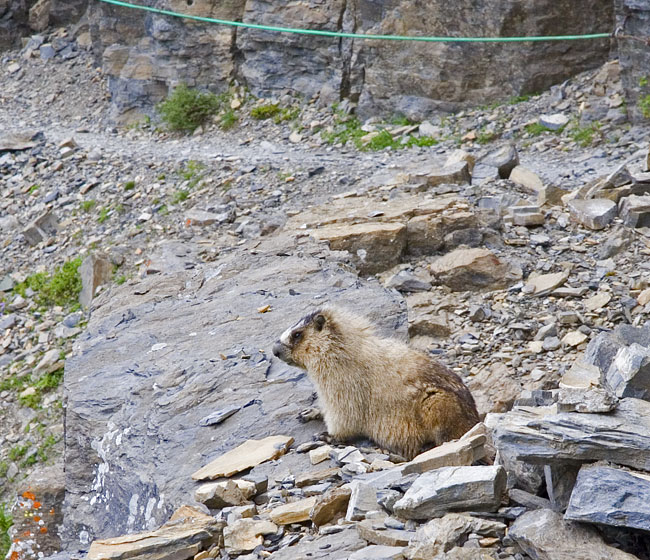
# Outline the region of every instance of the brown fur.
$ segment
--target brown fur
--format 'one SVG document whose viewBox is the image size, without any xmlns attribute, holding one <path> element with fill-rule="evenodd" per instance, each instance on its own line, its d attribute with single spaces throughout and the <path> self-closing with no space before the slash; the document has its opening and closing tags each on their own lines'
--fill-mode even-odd
<svg viewBox="0 0 650 560">
<path fill-rule="evenodd" d="M 285 361 L 305 369 L 315 384 L 328 431 L 334 438 L 344 440 L 356 437 L 369 437 L 379 445 L 411 459 L 427 444 L 437 445 L 461 436 L 478 422 L 478 415 L 472 395 L 460 378 L 447 368 L 424 353 L 413 349 L 396 339 L 378 337 L 368 320 L 338 308 L 328 307 L 306 317 L 284 333 L 273 349 L 274 354 Z"/>
</svg>

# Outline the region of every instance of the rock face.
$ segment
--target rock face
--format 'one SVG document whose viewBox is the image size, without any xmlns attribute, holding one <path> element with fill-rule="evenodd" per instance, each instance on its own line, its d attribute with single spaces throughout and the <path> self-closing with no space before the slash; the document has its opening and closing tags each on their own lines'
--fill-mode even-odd
<svg viewBox="0 0 650 560">
<path fill-rule="evenodd" d="M 645 70 L 650 62 L 650 53 L 642 42 L 622 38 L 619 42 L 619 56 L 621 68 L 621 77 L 627 100 L 628 115 L 633 122 L 647 122 L 650 114 L 644 114 L 642 101 L 650 92 L 650 85 L 648 85 Z M 647 37 L 650 33 L 650 18 L 647 4 L 639 0 L 615 0 L 617 24 L 622 26 L 622 34 L 640 37 Z"/>
<path fill-rule="evenodd" d="M 357 276 L 320 259 L 255 255 L 238 252 L 223 260 L 218 268 L 199 274 L 183 273 L 148 278 L 145 282 L 100 295 L 86 333 L 76 342 L 76 356 L 66 363 L 65 382 L 68 401 L 66 423 L 66 519 L 70 540 L 85 548 L 90 540 L 156 528 L 167 520 L 172 510 L 189 499 L 196 485 L 190 478 L 195 469 L 236 446 L 243 439 L 260 438 L 281 433 L 289 434 L 299 443 L 309 439 L 319 426 L 299 424 L 297 413 L 311 404 L 314 389 L 304 373 L 272 358 L 270 347 L 283 328 L 326 301 L 337 300 L 360 312 L 377 312 L 370 317 L 387 332 L 406 332 L 406 316 L 396 293 L 383 290 L 378 284 L 361 284 Z M 200 426 L 200 421 L 214 411 L 235 405 L 243 408 L 218 425 Z M 269 304 L 271 311 L 260 313 Z"/>
<path fill-rule="evenodd" d="M 150 112 L 153 104 L 164 96 L 171 85 L 181 82 L 220 91 L 235 77 L 259 96 L 275 96 L 288 90 L 308 98 L 318 95 L 321 102 L 328 105 L 346 96 L 359 101 L 360 114 L 398 113 L 417 120 L 437 109 L 447 110 L 543 89 L 585 69 L 597 66 L 606 59 L 610 48 L 608 40 L 512 44 L 480 43 L 468 44 L 354 40 L 281 33 L 204 24 L 96 3 L 92 5 L 92 25 L 95 47 L 102 56 L 106 72 L 112 77 L 110 87 L 116 115 L 131 111 Z M 613 12 L 610 0 L 545 2 L 522 6 L 521 2 L 484 0 L 479 8 L 439 2 L 423 4 L 409 0 L 391 0 L 378 4 L 370 2 L 352 3 L 346 1 L 297 3 L 286 0 L 231 0 L 227 2 L 168 0 L 162 4 L 153 0 L 144 0 L 142 4 L 199 16 L 242 21 L 264 25 L 374 34 L 453 36 L 451 37 L 578 34 L 613 29 Z M 201 65 L 190 62 L 198 57 Z"/>
</svg>

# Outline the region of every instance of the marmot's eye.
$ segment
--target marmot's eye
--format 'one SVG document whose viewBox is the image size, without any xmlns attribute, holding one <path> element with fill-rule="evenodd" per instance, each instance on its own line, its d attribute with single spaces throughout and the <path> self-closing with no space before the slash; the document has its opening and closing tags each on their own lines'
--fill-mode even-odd
<svg viewBox="0 0 650 560">
<path fill-rule="evenodd" d="M 292 340 L 294 343 L 299 341 L 302 337 L 302 331 L 296 331 L 291 335 Z"/>
</svg>

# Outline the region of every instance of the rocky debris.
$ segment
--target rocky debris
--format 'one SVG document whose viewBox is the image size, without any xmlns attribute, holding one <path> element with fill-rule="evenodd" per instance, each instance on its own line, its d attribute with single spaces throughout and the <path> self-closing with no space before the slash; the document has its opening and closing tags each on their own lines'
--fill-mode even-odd
<svg viewBox="0 0 650 560">
<path fill-rule="evenodd" d="M 569 271 L 565 269 L 564 271 L 550 274 L 541 274 L 533 273 L 527 278 L 525 288 L 527 292 L 539 297 L 547 295 L 563 285 L 567 280 L 569 276 Z"/>
<path fill-rule="evenodd" d="M 320 536 L 319 538 L 305 538 L 293 546 L 282 549 L 270 555 L 269 558 L 273 560 L 294 560 L 298 558 L 308 558 L 318 560 L 323 560 L 339 556 L 346 559 L 350 554 L 367 546 L 366 541 L 361 538 L 358 533 L 355 526 L 344 527 L 336 527 L 337 530 L 332 534 Z"/>
<path fill-rule="evenodd" d="M 516 519 L 508 532 L 509 538 L 516 542 L 526 554 L 535 560 L 549 559 L 572 558 L 583 560 L 633 560 L 634 556 L 606 544 L 596 530 L 580 524 L 564 521 L 561 514 L 550 510 L 538 510 L 525 513 Z"/>
<path fill-rule="evenodd" d="M 196 554 L 211 541 L 218 537 L 221 530 L 220 524 L 215 518 L 189 506 L 183 506 L 172 515 L 169 521 L 158 529 L 154 531 L 94 541 L 91 545 L 86 558 L 90 560 L 98 560 L 106 558 L 124 559 L 136 556 L 145 560 L 160 558 L 188 557 Z"/>
<path fill-rule="evenodd" d="M 373 486 L 355 479 L 351 484 L 351 491 L 347 511 L 345 517 L 347 521 L 357 521 L 365 518 L 366 513 L 379 510 L 379 506 L 377 500 L 377 489 Z"/>
<path fill-rule="evenodd" d="M 360 521 L 356 526 L 357 530 L 360 536 L 371 544 L 394 547 L 402 547 L 407 546 L 414 535 L 413 531 L 409 531 L 402 529 L 396 529 L 387 527 L 384 521 L 380 521 L 371 519 Z"/>
<path fill-rule="evenodd" d="M 650 476 L 646 473 L 634 472 L 597 464 L 595 465 L 583 465 L 580 470 L 565 515 L 567 520 L 644 530 L 648 525 L 650 493 Z"/>
<path fill-rule="evenodd" d="M 270 512 L 270 517 L 273 522 L 279 525 L 285 525 L 295 523 L 300 523 L 310 519 L 310 513 L 315 505 L 318 498 L 314 496 L 276 507 Z"/>
<path fill-rule="evenodd" d="M 349 486 L 344 486 L 327 491 L 321 496 L 319 496 L 313 506 L 309 516 L 313 523 L 317 526 L 323 525 L 332 521 L 338 517 L 346 514 L 352 490 Z"/>
<path fill-rule="evenodd" d="M 404 560 L 403 551 L 403 547 L 388 546 L 382 545 L 371 545 L 355 552 L 349 556 L 349 560 Z"/>
<path fill-rule="evenodd" d="M 600 387 L 561 387 L 558 393 L 557 399 L 558 411 L 563 412 L 602 413 L 609 412 L 615 409 L 619 400 L 608 391 Z"/>
<path fill-rule="evenodd" d="M 505 490 L 506 478 L 505 470 L 500 466 L 463 466 L 459 467 L 443 467 L 421 475 L 394 506 L 395 513 L 407 519 L 427 519 L 452 511 L 495 511 L 499 506 Z"/>
<path fill-rule="evenodd" d="M 288 436 L 270 436 L 262 440 L 249 440 L 236 448 L 219 457 L 192 474 L 193 480 L 204 480 L 230 476 L 255 466 L 265 461 L 276 459 L 287 451 L 294 439 Z"/>
<path fill-rule="evenodd" d="M 548 129 L 555 131 L 560 130 L 566 126 L 569 122 L 569 118 L 565 115 L 561 113 L 557 113 L 549 115 L 541 115 L 538 120 L 539 124 Z"/>
<path fill-rule="evenodd" d="M 0 152 L 13 151 L 21 151 L 36 147 L 43 136 L 42 133 L 33 131 L 15 131 L 11 132 L 4 132 L 0 137 Z"/>
<path fill-rule="evenodd" d="M 539 205 L 545 202 L 544 185 L 543 181 L 536 173 L 521 165 L 517 165 L 511 170 L 509 178 L 515 184 L 523 189 L 524 191 L 537 197 L 536 200 Z"/>
<path fill-rule="evenodd" d="M 441 283 L 456 291 L 504 288 L 521 277 L 521 270 L 507 262 L 499 259 L 490 249 L 467 249 L 459 248 L 437 259 L 431 264 L 429 269 L 436 282 Z"/>
<path fill-rule="evenodd" d="M 590 199 L 588 200 L 574 200 L 568 203 L 569 209 L 572 216 L 579 223 L 593 230 L 600 230 L 606 227 L 618 214 L 618 209 L 615 202 L 607 199 Z"/>
</svg>

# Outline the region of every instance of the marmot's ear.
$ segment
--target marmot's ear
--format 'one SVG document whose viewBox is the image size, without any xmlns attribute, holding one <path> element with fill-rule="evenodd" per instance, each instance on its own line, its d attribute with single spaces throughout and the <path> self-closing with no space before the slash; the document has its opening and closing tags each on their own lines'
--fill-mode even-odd
<svg viewBox="0 0 650 560">
<path fill-rule="evenodd" d="M 324 315 L 320 314 L 314 318 L 314 324 L 317 331 L 321 331 L 324 325 L 325 325 L 326 319 Z"/>
</svg>

